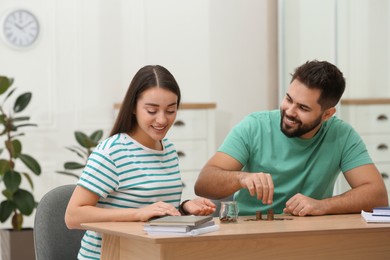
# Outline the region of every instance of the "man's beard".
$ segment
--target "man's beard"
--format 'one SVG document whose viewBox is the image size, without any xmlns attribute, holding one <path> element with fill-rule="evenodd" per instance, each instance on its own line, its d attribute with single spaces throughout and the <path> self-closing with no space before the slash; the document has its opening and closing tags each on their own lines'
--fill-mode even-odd
<svg viewBox="0 0 390 260">
<path fill-rule="evenodd" d="M 281 130 L 286 136 L 291 138 L 294 137 L 300 137 L 311 131 L 316 128 L 316 127 L 322 123 L 322 114 L 312 122 L 309 124 L 302 124 L 302 123 L 299 119 L 291 117 L 286 116 L 284 111 L 280 109 L 281 113 L 281 117 L 280 126 Z M 283 124 L 283 120 L 285 116 L 286 117 L 290 120 L 296 123 L 296 126 L 294 127 L 287 126 Z"/>
</svg>

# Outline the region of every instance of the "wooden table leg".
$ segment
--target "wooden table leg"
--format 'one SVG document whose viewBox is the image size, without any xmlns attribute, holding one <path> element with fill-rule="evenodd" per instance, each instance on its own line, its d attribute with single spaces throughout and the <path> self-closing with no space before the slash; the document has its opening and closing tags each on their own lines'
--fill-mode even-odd
<svg viewBox="0 0 390 260">
<path fill-rule="evenodd" d="M 102 243 L 101 260 L 120 260 L 120 237 L 107 234 L 103 235 Z"/>
</svg>

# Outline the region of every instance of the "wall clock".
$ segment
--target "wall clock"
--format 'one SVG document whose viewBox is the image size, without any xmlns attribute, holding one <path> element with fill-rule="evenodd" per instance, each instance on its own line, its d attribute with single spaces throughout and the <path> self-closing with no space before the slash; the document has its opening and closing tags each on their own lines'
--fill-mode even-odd
<svg viewBox="0 0 390 260">
<path fill-rule="evenodd" d="M 38 20 L 36 16 L 31 12 L 27 10 L 23 9 L 17 9 L 8 13 L 4 18 L 2 24 L 2 33 L 4 38 L 7 43 L 14 47 L 21 48 L 26 48 L 32 46 L 36 41 L 39 35 L 40 29 Z"/>
</svg>

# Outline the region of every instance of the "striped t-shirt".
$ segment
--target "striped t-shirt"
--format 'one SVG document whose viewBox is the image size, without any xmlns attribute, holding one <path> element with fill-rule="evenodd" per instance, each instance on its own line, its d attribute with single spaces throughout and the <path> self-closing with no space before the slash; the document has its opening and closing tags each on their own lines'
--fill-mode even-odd
<svg viewBox="0 0 390 260">
<path fill-rule="evenodd" d="M 126 134 L 122 133 L 110 137 L 99 144 L 90 156 L 86 166 L 78 182 L 79 185 L 95 193 L 100 196 L 97 206 L 107 208 L 141 208 L 159 201 L 163 201 L 169 203 L 178 208 L 180 201 L 183 187 L 180 175 L 177 152 L 174 146 L 166 139 L 162 140 L 163 151 L 160 151 L 151 149 L 144 146 L 139 143 Z M 101 235 L 97 232 L 87 231 L 82 239 L 78 259 L 100 259 L 101 245 Z"/>
</svg>

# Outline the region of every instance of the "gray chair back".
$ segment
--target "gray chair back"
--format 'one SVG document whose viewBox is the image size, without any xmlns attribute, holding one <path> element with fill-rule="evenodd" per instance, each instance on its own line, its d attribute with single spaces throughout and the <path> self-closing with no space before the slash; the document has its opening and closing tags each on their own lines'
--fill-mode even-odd
<svg viewBox="0 0 390 260">
<path fill-rule="evenodd" d="M 85 231 L 83 230 L 70 230 L 66 227 L 64 219 L 66 208 L 70 198 L 76 186 L 71 184 L 57 187 L 45 194 L 37 206 L 34 224 L 34 240 L 36 260 L 68 260 L 77 259 L 77 255 L 80 248 L 80 243 Z"/>
</svg>

